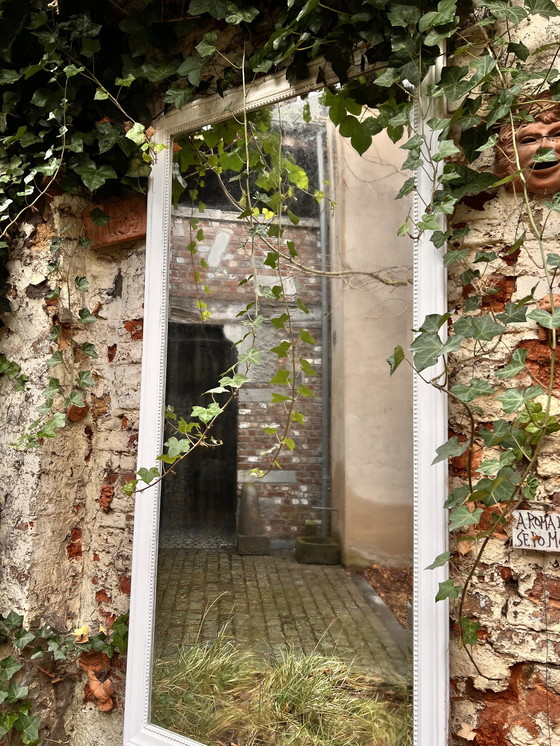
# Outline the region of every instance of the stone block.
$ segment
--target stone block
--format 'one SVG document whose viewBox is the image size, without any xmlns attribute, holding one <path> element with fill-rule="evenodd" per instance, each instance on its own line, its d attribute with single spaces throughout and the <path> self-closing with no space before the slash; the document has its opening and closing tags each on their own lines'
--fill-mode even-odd
<svg viewBox="0 0 560 746">
<path fill-rule="evenodd" d="M 307 564 L 318 564 L 335 565 L 340 564 L 340 548 L 337 541 L 332 537 L 302 536 L 296 538 L 295 558 L 298 563 Z"/>
</svg>

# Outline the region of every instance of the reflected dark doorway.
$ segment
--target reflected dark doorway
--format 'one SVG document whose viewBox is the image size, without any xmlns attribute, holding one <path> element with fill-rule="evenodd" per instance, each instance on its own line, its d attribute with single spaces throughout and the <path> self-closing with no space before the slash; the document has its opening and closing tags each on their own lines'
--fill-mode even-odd
<svg viewBox="0 0 560 746">
<path fill-rule="evenodd" d="M 197 447 L 183 460 L 172 468 L 177 476 L 162 483 L 160 537 L 163 547 L 214 548 L 232 545 L 235 540 L 237 489 L 237 401 L 235 398 L 216 420 L 210 436 L 223 444 L 209 447 Z M 166 402 L 174 408 L 177 415 L 189 420 L 193 406 L 207 406 L 212 399 L 204 393 L 217 386 L 219 378 L 237 362 L 236 349 L 225 336 L 223 327 L 218 325 L 170 323 L 168 335 Z M 228 395 L 216 396 L 219 405 L 224 405 Z"/>
</svg>

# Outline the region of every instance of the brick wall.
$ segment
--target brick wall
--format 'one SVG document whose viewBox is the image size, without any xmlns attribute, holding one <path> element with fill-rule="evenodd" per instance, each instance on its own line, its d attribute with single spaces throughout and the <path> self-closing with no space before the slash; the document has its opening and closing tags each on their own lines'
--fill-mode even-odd
<svg viewBox="0 0 560 746">
<path fill-rule="evenodd" d="M 289 395 L 288 387 L 270 383 L 279 366 L 291 370 L 291 358 L 280 358 L 269 350 L 292 337 L 288 328 L 277 329 L 268 321 L 257 330 L 256 340 L 249 338 L 237 346 L 240 353 L 250 344 L 263 350 L 262 362 L 249 371 L 250 380 L 239 392 L 237 444 L 238 490 L 243 482 L 251 479 L 251 469 L 261 469 L 266 473 L 257 481 L 261 510 L 266 530 L 273 541 L 289 542 L 311 522 L 320 522 L 323 512 L 312 509 L 321 502 L 321 282 L 319 277 L 292 269 L 284 262 L 282 266 L 284 298 L 276 301 L 260 293 L 259 312 L 268 319 L 281 316 L 289 307 L 297 349 L 296 359 L 303 356 L 319 375 L 306 375 L 296 362 L 296 385 L 306 385 L 316 396 L 298 397 L 296 408 L 304 416 L 304 423 L 292 421 L 287 436 L 296 443 L 294 451 L 284 447 L 277 458 L 279 468 L 270 468 L 275 438 L 265 432 L 265 428 L 276 427 L 282 433 L 290 418 L 289 402 L 272 404 L 272 392 Z M 197 301 L 203 301 L 208 324 L 223 325 L 227 337 L 233 341 L 240 340 L 249 330 L 242 316 L 243 310 L 255 300 L 255 285 L 272 288 L 281 284 L 277 270 L 264 264 L 269 248 L 260 238 L 251 239 L 245 221 L 240 222 L 235 214 L 213 210 L 197 215 L 194 223 L 187 208 L 180 208 L 174 213 L 170 275 L 171 319 L 176 322 L 202 323 Z M 309 220 L 302 220 L 299 226 L 286 225 L 283 239 L 293 241 L 298 250 L 297 262 L 314 269 L 320 268 L 318 229 Z M 310 333 L 316 344 L 299 339 L 302 329 Z M 310 311 L 305 313 L 298 309 L 296 298 Z M 203 238 L 196 240 L 198 230 L 203 230 Z M 192 253 L 192 242 L 196 243 L 196 253 Z M 256 312 L 254 307 L 248 311 L 253 317 Z M 250 281 L 240 284 L 247 277 Z"/>
</svg>

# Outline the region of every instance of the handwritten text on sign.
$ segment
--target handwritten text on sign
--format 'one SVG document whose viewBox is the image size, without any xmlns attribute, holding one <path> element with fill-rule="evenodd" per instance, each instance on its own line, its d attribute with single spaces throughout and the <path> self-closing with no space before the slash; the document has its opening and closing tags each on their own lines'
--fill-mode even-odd
<svg viewBox="0 0 560 746">
<path fill-rule="evenodd" d="M 512 512 L 513 518 L 512 543 L 513 548 L 547 551 L 560 551 L 560 513 L 548 513 L 532 510 L 518 510 Z"/>
</svg>

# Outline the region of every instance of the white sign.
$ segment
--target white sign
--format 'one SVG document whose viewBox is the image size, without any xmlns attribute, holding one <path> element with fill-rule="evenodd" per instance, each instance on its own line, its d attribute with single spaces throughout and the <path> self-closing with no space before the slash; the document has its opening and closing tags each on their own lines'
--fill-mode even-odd
<svg viewBox="0 0 560 746">
<path fill-rule="evenodd" d="M 513 548 L 556 552 L 560 550 L 560 513 L 549 513 L 533 510 L 517 510 L 512 512 L 513 519 L 512 536 L 512 544 Z"/>
</svg>

